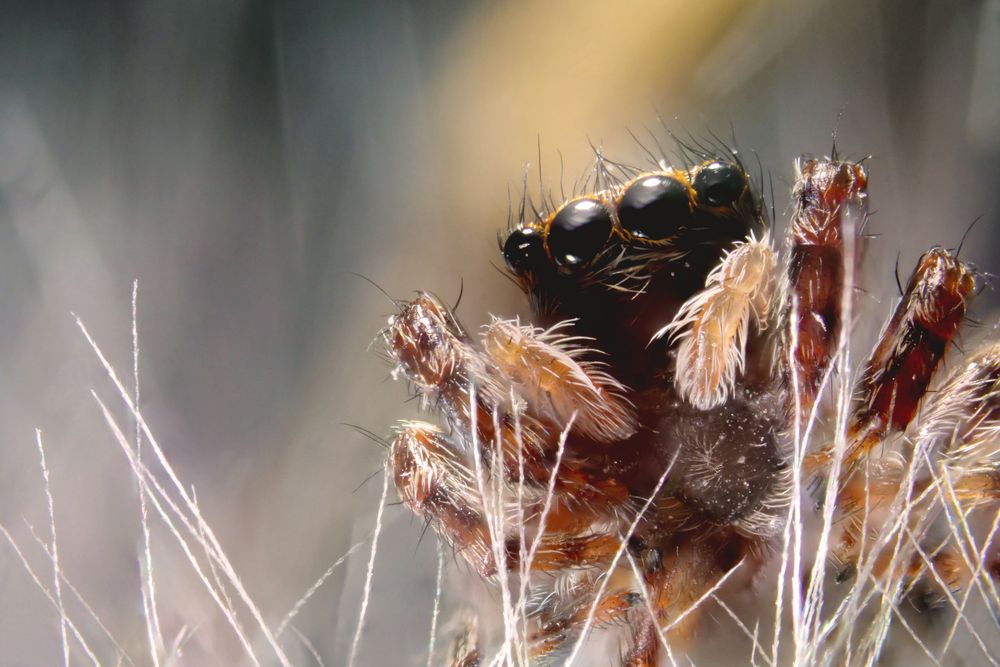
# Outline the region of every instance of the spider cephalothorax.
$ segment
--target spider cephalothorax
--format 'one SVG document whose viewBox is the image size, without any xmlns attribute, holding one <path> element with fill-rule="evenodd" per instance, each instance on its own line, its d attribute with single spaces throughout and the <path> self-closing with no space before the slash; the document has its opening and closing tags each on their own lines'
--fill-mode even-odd
<svg viewBox="0 0 1000 667">
<path fill-rule="evenodd" d="M 406 421 L 395 429 L 388 466 L 403 502 L 431 525 L 478 573 L 499 583 L 511 605 L 497 665 L 575 656 L 590 628 L 624 621 L 628 628 L 624 665 L 655 665 L 678 635 L 693 631 L 703 599 L 738 568 L 751 575 L 789 549 L 788 518 L 800 523 L 806 510 L 824 518 L 823 538 L 840 580 L 873 581 L 896 597 L 923 581 L 949 591 L 980 575 L 961 546 L 931 530 L 944 502 L 936 489 L 945 470 L 956 509 L 964 513 L 998 499 L 996 442 L 1000 354 L 994 346 L 970 357 L 927 405 L 927 419 L 916 420 L 919 406 L 974 294 L 978 274 L 951 252 L 936 247 L 922 257 L 848 401 L 823 401 L 846 341 L 867 219 L 867 172 L 861 164 L 826 158 L 800 162 L 784 259 L 773 248 L 760 203 L 743 168 L 733 155 L 704 157 L 688 169 L 628 170 L 615 180 L 600 160 L 598 187 L 518 222 L 501 243 L 508 270 L 530 299 L 540 327 L 494 317 L 478 337 L 467 335 L 448 308 L 426 292 L 402 306 L 383 333 L 387 352 L 420 395 L 432 401 L 448 428 Z M 821 623 L 823 557 L 811 571 L 805 605 L 808 623 Z"/>
</svg>

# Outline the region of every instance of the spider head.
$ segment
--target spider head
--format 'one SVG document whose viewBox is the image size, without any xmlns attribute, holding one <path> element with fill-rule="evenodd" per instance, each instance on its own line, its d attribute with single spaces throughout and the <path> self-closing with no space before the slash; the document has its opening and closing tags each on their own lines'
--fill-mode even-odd
<svg viewBox="0 0 1000 667">
<path fill-rule="evenodd" d="M 452 378 L 460 371 L 463 352 L 467 344 L 467 335 L 449 309 L 430 293 L 420 292 L 415 299 L 402 305 L 398 313 L 391 316 L 382 336 L 388 355 L 397 365 L 393 375 L 401 372 L 423 393 L 431 393 Z"/>
</svg>

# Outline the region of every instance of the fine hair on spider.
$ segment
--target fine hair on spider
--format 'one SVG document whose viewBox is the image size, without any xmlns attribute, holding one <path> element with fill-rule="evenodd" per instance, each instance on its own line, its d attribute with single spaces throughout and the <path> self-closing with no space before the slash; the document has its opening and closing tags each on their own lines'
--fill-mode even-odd
<svg viewBox="0 0 1000 667">
<path fill-rule="evenodd" d="M 677 164 L 639 142 L 648 166 L 613 161 L 596 146 L 594 168 L 557 202 L 539 183 L 539 205 L 533 202 L 524 176 L 521 199 L 499 243 L 508 273 L 532 304 L 532 323 L 494 316 L 475 336 L 435 296 L 422 292 L 398 308 L 380 334 L 395 377 L 404 377 L 442 425 L 406 420 L 393 428 L 386 469 L 404 505 L 425 521 L 468 567 L 499 593 L 498 629 L 462 607 L 450 647 L 428 656 L 429 664 L 476 665 L 571 664 L 611 641 L 615 664 L 650 667 L 707 652 L 717 625 L 730 622 L 748 641 L 748 653 L 727 657 L 735 664 L 871 664 L 897 643 L 909 641 L 932 663 L 943 663 L 960 629 L 992 663 L 990 643 L 969 619 L 970 598 L 995 614 L 999 610 L 994 539 L 1000 519 L 1000 341 L 978 342 L 946 379 L 940 371 L 985 275 L 951 251 L 933 247 L 918 260 L 896 306 L 855 378 L 850 335 L 859 317 L 875 317 L 854 300 L 868 236 L 868 168 L 837 155 L 796 160 L 790 219 L 781 244 L 762 200 L 764 169 L 752 180 L 735 149 L 711 133 L 709 141 L 675 137 Z M 917 632 L 903 602 L 918 611 L 942 607 L 951 613 L 937 644 Z M 746 607 L 747 596 L 769 599 L 767 607 Z"/>
</svg>

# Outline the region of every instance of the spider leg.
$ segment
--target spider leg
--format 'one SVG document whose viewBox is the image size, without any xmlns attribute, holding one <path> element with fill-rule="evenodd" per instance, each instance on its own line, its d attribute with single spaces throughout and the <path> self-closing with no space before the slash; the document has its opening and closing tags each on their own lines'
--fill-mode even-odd
<svg viewBox="0 0 1000 667">
<path fill-rule="evenodd" d="M 538 572 L 553 572 L 573 568 L 585 568 L 605 566 L 612 561 L 621 543 L 616 537 L 597 533 L 582 535 L 572 535 L 548 533 L 539 540 L 530 562 L 530 570 Z M 517 548 L 512 539 L 511 546 Z"/>
<path fill-rule="evenodd" d="M 508 479 L 526 478 L 530 483 L 545 480 L 557 438 L 539 421 L 510 403 L 510 387 L 487 355 L 473 343 L 449 308 L 431 294 L 421 293 L 412 301 L 403 305 L 382 333 L 388 355 L 397 364 L 394 374 L 403 374 L 415 388 L 423 406 L 433 405 L 456 435 L 456 443 L 468 449 L 484 448 L 483 462 L 486 467 L 493 463 L 492 449 L 499 447 L 500 463 Z"/>
<path fill-rule="evenodd" d="M 883 331 L 865 366 L 856 391 L 848 436 L 851 442 L 847 457 L 849 462 L 855 462 L 883 440 L 890 431 L 903 431 L 910 423 L 947 348 L 957 333 L 975 289 L 975 276 L 971 269 L 945 250 L 936 248 L 922 256 L 891 319 Z"/>
<path fill-rule="evenodd" d="M 438 535 L 444 538 L 481 574 L 486 577 L 494 575 L 497 569 L 481 499 L 477 492 L 474 474 L 454 449 L 443 432 L 437 426 L 420 422 L 403 422 L 396 427 L 387 462 L 387 472 L 392 475 L 398 493 L 403 503 L 418 516 L 428 521 Z"/>
<path fill-rule="evenodd" d="M 934 459 L 940 459 L 951 472 L 956 493 L 973 501 L 998 497 L 997 467 L 1000 457 L 1000 344 L 992 344 L 971 355 L 930 399 L 925 407 L 916 449 L 928 451 Z"/>
<path fill-rule="evenodd" d="M 500 374 L 511 383 L 519 398 L 523 399 L 528 412 L 557 430 L 565 428 L 572 422 L 573 431 L 597 442 L 612 442 L 624 440 L 632 436 L 638 428 L 634 407 L 625 396 L 627 389 L 604 370 L 604 364 L 587 357 L 594 357 L 596 352 L 585 345 L 590 339 L 563 334 L 571 322 L 562 322 L 547 330 L 528 326 L 520 326 L 519 322 L 495 318 L 483 331 L 484 351 Z"/>
<path fill-rule="evenodd" d="M 892 457 L 865 457 L 846 476 L 838 497 L 838 510 L 845 521 L 838 557 L 852 563 L 866 554 L 860 553 L 861 532 L 866 521 L 869 528 L 867 552 L 874 547 L 878 530 L 890 520 L 884 514 L 893 506 L 898 513 L 904 500 L 911 508 L 905 520 L 906 527 L 920 542 L 933 526 L 936 518 L 943 515 L 950 527 L 950 537 L 928 557 L 921 553 L 905 574 L 914 582 L 921 578 L 949 591 L 963 588 L 984 556 L 967 548 L 965 532 L 968 528 L 966 516 L 975 509 L 996 507 L 1000 494 L 1000 346 L 992 344 L 970 356 L 923 405 L 919 431 L 913 437 L 911 482 L 904 484 L 904 463 L 897 463 L 891 476 L 872 472 L 885 469 Z M 897 416 L 896 428 L 903 428 L 913 415 L 905 400 L 890 405 L 880 423 L 891 429 Z M 893 560 L 885 550 L 875 555 L 874 573 L 882 574 Z M 906 379 L 923 377 L 914 370 L 925 366 L 909 363 Z M 865 439 L 878 432 L 874 426 L 860 432 Z M 905 397 L 912 396 L 905 387 L 895 392 Z M 904 353 L 917 354 L 912 347 L 900 346 Z M 921 339 L 910 335 L 906 340 Z"/>
<path fill-rule="evenodd" d="M 915 448 L 915 456 L 925 456 L 929 465 L 938 468 L 932 479 L 944 481 L 945 490 L 939 493 L 941 503 L 954 508 L 949 516 L 964 516 L 975 510 L 985 509 L 996 512 L 1000 497 L 1000 377 L 1000 344 L 993 343 L 970 355 L 927 402 L 923 414 Z M 979 567 L 989 545 L 985 545 L 981 554 L 969 549 L 964 540 L 954 539 L 937 553 L 928 567 L 935 570 L 935 581 L 952 591 L 966 587 L 973 576 L 972 570 Z M 953 525 L 951 530 L 957 533 L 958 527 Z"/>
<path fill-rule="evenodd" d="M 658 332 L 654 338 L 669 336 L 679 341 L 674 384 L 680 396 L 699 409 L 706 410 L 720 406 L 734 392 L 737 375 L 745 369 L 749 324 L 752 318 L 758 329 L 765 329 L 770 308 L 776 259 L 766 234 L 759 242 L 752 233 L 745 242 L 736 245 L 706 278 L 705 289 L 686 301 L 669 324 Z"/>
<path fill-rule="evenodd" d="M 663 642 L 661 635 L 669 637 L 672 646 L 681 646 L 692 638 L 701 616 L 701 607 L 708 593 L 723 582 L 737 565 L 721 564 L 720 554 L 726 551 L 725 538 L 700 541 L 679 541 L 674 545 L 659 549 L 647 550 L 642 559 L 644 591 L 648 596 L 647 605 L 640 605 L 630 613 L 630 646 L 623 656 L 621 664 L 626 667 L 655 667 Z"/>
<path fill-rule="evenodd" d="M 657 667 L 660 650 L 660 645 L 655 622 L 647 613 L 644 617 L 633 620 L 630 626 L 630 647 L 621 659 L 621 667 Z"/>
<path fill-rule="evenodd" d="M 587 603 L 584 597 L 580 597 L 568 611 L 553 617 L 543 617 L 538 631 L 531 636 L 531 655 L 536 658 L 553 655 L 558 651 L 565 649 L 569 642 L 576 640 L 581 629 L 586 625 L 590 612 L 591 604 Z M 594 607 L 591 623 L 591 627 L 604 627 L 625 621 L 627 613 L 639 603 L 641 598 L 636 592 L 629 590 L 617 590 L 605 594 Z"/>
<path fill-rule="evenodd" d="M 458 619 L 457 623 L 458 627 L 453 636 L 446 663 L 447 667 L 480 667 L 482 656 L 479 644 L 479 626 L 478 619 L 469 612 L 464 612 Z"/>
<path fill-rule="evenodd" d="M 798 176 L 793 192 L 795 207 L 789 234 L 790 251 L 786 299 L 786 340 L 783 348 L 790 351 L 784 361 L 784 382 L 790 394 L 796 397 L 799 419 L 808 419 L 836 353 L 842 328 L 842 308 L 848 268 L 857 266 L 861 248 L 858 238 L 858 229 L 867 215 L 867 173 L 861 164 L 822 159 L 797 163 Z"/>
<path fill-rule="evenodd" d="M 423 422 L 402 422 L 394 431 L 387 467 L 403 503 L 447 541 L 484 577 L 496 575 L 497 565 L 485 510 L 474 471 L 438 427 Z M 544 502 L 535 488 L 529 488 L 524 511 L 527 535 L 544 528 L 545 534 L 527 540 L 534 545 L 529 554 L 520 554 L 520 537 L 505 535 L 503 548 L 508 570 L 516 570 L 523 559 L 530 558 L 528 568 L 533 571 L 551 571 L 602 566 L 610 563 L 621 542 L 611 535 L 583 531 L 588 530 L 600 512 L 574 512 L 581 498 L 560 493 L 551 500 L 544 526 L 540 525 Z M 587 477 L 577 473 L 580 484 L 585 486 Z M 600 491 L 590 487 L 590 493 L 596 494 Z"/>
</svg>

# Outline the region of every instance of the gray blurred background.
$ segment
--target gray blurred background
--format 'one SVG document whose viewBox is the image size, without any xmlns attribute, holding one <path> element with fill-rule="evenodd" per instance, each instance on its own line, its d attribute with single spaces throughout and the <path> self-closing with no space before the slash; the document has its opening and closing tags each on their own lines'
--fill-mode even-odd
<svg viewBox="0 0 1000 667">
<path fill-rule="evenodd" d="M 677 132 L 729 134 L 731 124 L 744 151 L 755 150 L 773 179 L 781 229 L 795 156 L 828 152 L 835 127 L 841 152 L 855 158 L 871 154 L 872 232 L 870 294 L 880 302 L 862 328 L 877 329 L 896 289 L 891 271 L 898 251 L 904 273 L 930 244 L 952 246 L 980 215 L 962 254 L 989 271 L 999 271 L 1000 211 L 1000 1 L 849 0 L 633 2 L 610 9 L 602 2 L 337 2 L 254 0 L 142 0 L 131 2 L 5 0 L 0 21 L 0 518 L 42 574 L 48 567 L 23 518 L 47 533 L 45 501 L 33 429 L 42 428 L 51 472 L 61 560 L 67 574 L 139 665 L 147 661 L 139 589 L 137 493 L 127 464 L 89 392 L 93 388 L 125 418 L 120 401 L 73 322 L 70 310 L 82 317 L 123 377 L 131 376 L 130 284 L 138 278 L 142 409 L 159 441 L 200 503 L 251 594 L 273 624 L 332 562 L 372 529 L 382 477 L 354 490 L 381 465 L 383 452 L 343 422 L 385 433 L 393 420 L 415 414 L 403 388 L 367 347 L 392 308 L 374 288 L 349 272 L 362 272 L 396 297 L 427 288 L 452 301 L 465 283 L 460 316 L 475 328 L 491 313 L 526 314 L 517 290 L 497 272 L 496 231 L 506 224 L 508 193 L 540 149 L 544 175 L 555 185 L 561 154 L 569 183 L 590 164 L 592 141 L 618 160 L 642 159 L 627 131 L 658 127 L 657 110 Z M 423 665 L 433 595 L 435 547 L 402 507 L 388 506 L 359 665 Z M 182 665 L 245 664 L 238 645 L 160 522 L 152 522 L 160 620 L 169 639 L 186 624 L 194 629 Z M 62 664 L 57 617 L 5 542 L 0 542 L 0 666 Z M 325 583 L 296 621 L 328 665 L 344 664 L 355 625 L 368 548 L 364 547 Z M 98 657 L 114 665 L 112 645 L 73 607 Z M 310 664 L 299 640 L 284 641 L 297 664 Z M 979 311 L 986 321 L 996 294 L 986 291 Z"/>
</svg>

